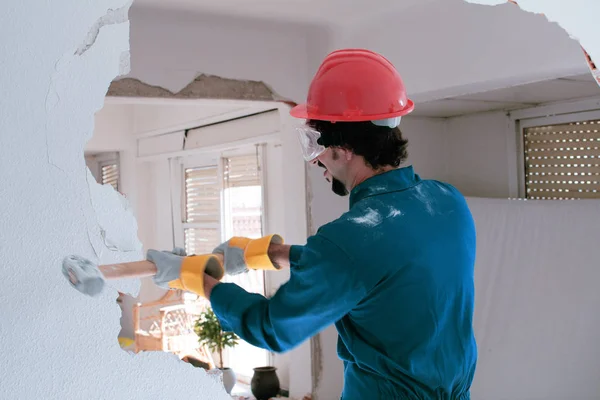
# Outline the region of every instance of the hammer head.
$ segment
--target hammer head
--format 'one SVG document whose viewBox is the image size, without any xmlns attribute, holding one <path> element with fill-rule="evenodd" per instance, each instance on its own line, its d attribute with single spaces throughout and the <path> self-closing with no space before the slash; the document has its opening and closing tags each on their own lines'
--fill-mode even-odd
<svg viewBox="0 0 600 400">
<path fill-rule="evenodd" d="M 62 270 L 63 274 L 73 287 L 83 293 L 90 296 L 96 296 L 101 292 L 105 284 L 105 280 L 104 277 L 96 264 L 82 257 L 72 255 L 64 258 L 62 265 Z"/>
</svg>

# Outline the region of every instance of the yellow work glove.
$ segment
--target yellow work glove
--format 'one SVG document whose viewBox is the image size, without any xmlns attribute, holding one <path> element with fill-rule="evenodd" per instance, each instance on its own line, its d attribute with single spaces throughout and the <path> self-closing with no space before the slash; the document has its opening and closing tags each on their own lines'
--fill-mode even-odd
<svg viewBox="0 0 600 400">
<path fill-rule="evenodd" d="M 189 291 L 195 293 L 200 296 L 205 297 L 204 290 L 204 275 L 205 273 L 218 280 L 222 279 L 224 275 L 224 268 L 219 258 L 214 255 L 198 255 L 186 256 L 184 249 L 176 249 L 172 252 L 151 250 L 147 251 L 147 260 L 153 262 L 157 268 L 157 273 L 153 278 L 154 283 L 159 286 L 166 289 L 179 289 Z"/>
<path fill-rule="evenodd" d="M 243 237 L 234 237 L 219 246 L 213 250 L 213 254 L 219 254 L 223 256 L 224 260 L 224 270 L 227 275 L 235 275 L 246 272 L 250 269 L 257 270 L 279 270 L 278 266 L 272 263 L 268 255 L 268 251 L 271 244 L 283 244 L 284 240 L 281 236 L 276 234 L 263 237 L 259 239 L 251 239 Z"/>
</svg>

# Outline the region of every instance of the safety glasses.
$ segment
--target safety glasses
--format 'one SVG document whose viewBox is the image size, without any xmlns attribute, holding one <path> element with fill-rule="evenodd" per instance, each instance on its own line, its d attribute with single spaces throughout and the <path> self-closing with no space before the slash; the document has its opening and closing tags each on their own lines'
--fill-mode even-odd
<svg viewBox="0 0 600 400">
<path fill-rule="evenodd" d="M 325 152 L 326 148 L 317 142 L 321 136 L 320 132 L 307 126 L 296 127 L 296 130 L 302 149 L 304 159 L 308 162 L 312 161 Z"/>
</svg>

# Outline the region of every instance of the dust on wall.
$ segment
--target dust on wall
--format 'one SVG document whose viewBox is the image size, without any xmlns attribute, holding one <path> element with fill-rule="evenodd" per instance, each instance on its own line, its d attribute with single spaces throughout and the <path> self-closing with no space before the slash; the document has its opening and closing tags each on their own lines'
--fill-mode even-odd
<svg viewBox="0 0 600 400">
<path fill-rule="evenodd" d="M 173 355 L 156 353 L 133 356 L 121 350 L 116 339 L 119 329 L 119 310 L 116 289 L 108 288 L 100 298 L 88 298 L 71 288 L 60 272 L 62 258 L 69 254 L 77 254 L 102 263 L 142 259 L 134 221 L 125 203 L 113 192 L 93 185 L 84 160 L 84 146 L 92 134 L 94 113 L 101 108 L 109 82 L 129 69 L 129 26 L 127 15 L 130 3 L 123 0 L 100 0 L 93 3 L 68 0 L 61 2 L 16 2 L 0 15 L 0 36 L 11 39 L 2 43 L 0 85 L 4 89 L 0 101 L 0 196 L 3 210 L 2 227 L 0 231 L 0 278 L 3 283 L 0 299 L 2 320 L 0 334 L 5 342 L 0 370 L 0 393 L 10 398 L 29 399 L 42 396 L 46 399 L 135 399 L 164 398 L 229 399 L 218 378 L 177 360 Z M 131 281 L 118 289 L 135 294 L 139 283 Z M 105 218 L 109 214 L 127 216 L 123 219 Z"/>
</svg>

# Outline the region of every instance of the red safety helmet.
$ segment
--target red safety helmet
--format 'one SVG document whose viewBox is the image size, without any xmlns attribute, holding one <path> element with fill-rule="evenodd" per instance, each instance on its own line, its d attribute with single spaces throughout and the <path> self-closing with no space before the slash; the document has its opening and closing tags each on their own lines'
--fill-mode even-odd
<svg viewBox="0 0 600 400">
<path fill-rule="evenodd" d="M 391 62 L 382 56 L 372 51 L 361 49 L 345 49 L 332 52 L 324 60 L 312 81 L 309 90 L 306 104 L 296 106 L 289 113 L 295 118 L 321 120 L 335 122 L 354 122 L 380 120 L 404 116 L 414 110 L 414 103 L 408 97 L 401 77 Z"/>
</svg>

